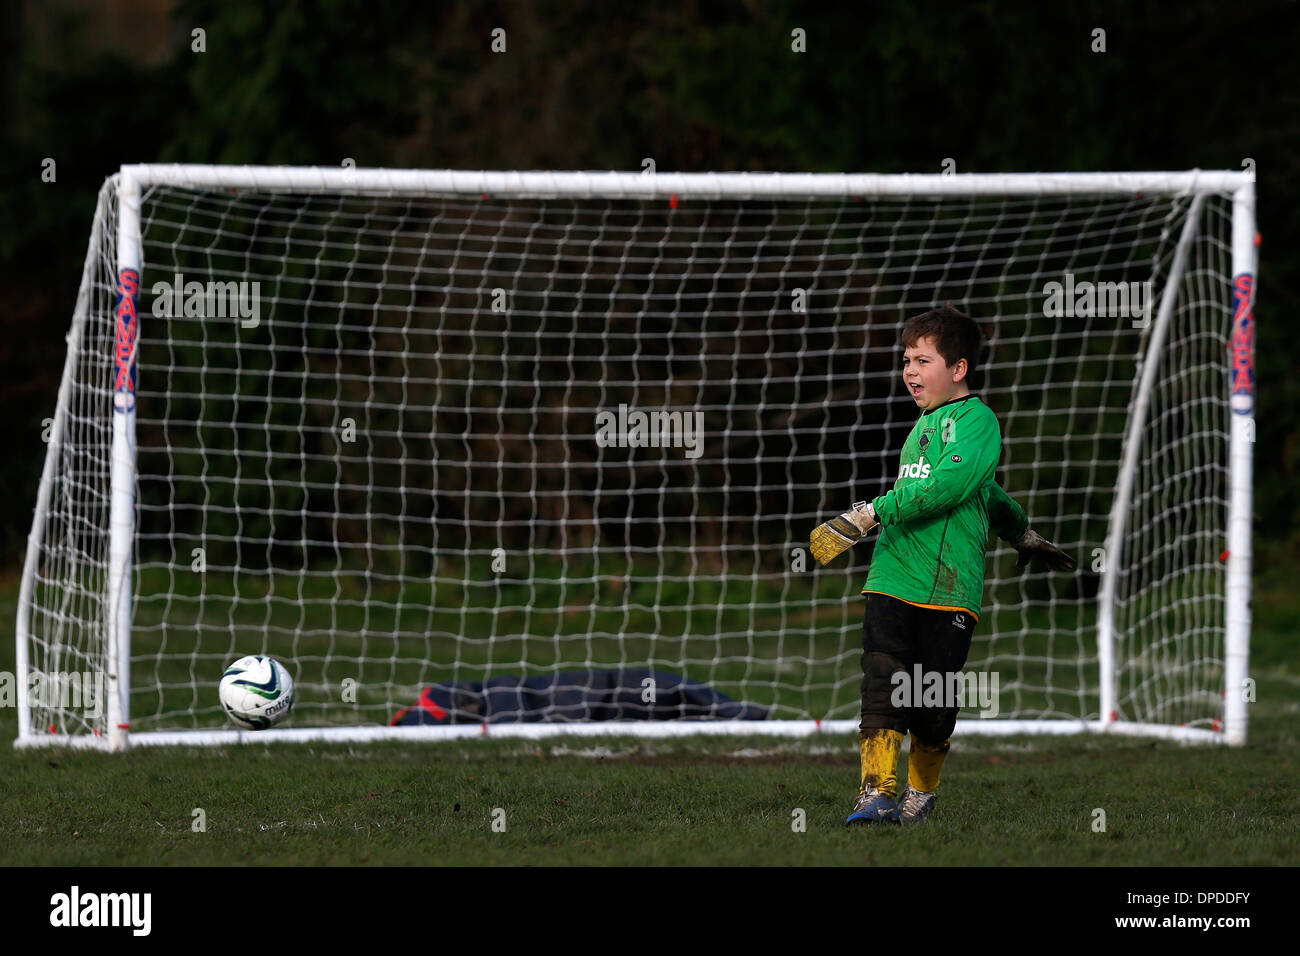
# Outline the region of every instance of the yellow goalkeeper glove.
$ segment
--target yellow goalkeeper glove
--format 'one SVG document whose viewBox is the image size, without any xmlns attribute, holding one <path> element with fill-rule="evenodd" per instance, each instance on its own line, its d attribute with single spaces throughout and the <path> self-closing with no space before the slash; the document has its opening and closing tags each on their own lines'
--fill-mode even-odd
<svg viewBox="0 0 1300 956">
<path fill-rule="evenodd" d="M 814 557 L 822 567 L 855 544 L 878 523 L 873 507 L 866 501 L 855 503 L 851 510 L 818 526 L 810 535 L 810 546 Z"/>
</svg>

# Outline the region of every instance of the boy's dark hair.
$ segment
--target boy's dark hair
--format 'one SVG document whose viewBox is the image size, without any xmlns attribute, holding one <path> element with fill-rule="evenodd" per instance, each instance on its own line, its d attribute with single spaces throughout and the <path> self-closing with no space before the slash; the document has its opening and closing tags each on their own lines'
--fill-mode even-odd
<svg viewBox="0 0 1300 956">
<path fill-rule="evenodd" d="M 936 349 L 950 368 L 964 357 L 968 365 L 965 381 L 970 385 L 978 363 L 983 339 L 982 331 L 973 319 L 948 303 L 943 306 L 909 318 L 904 325 L 902 333 L 903 348 L 914 347 L 921 339 L 933 336 L 936 341 Z"/>
</svg>

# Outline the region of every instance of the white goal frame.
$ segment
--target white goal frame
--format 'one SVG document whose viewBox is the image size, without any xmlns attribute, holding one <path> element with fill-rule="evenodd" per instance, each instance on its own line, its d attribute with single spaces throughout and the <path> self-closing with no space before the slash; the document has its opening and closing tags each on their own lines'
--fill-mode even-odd
<svg viewBox="0 0 1300 956">
<path fill-rule="evenodd" d="M 1247 730 L 1246 684 L 1251 620 L 1250 604 L 1253 410 L 1253 304 L 1257 254 L 1254 175 L 1236 171 L 928 175 L 446 171 L 146 164 L 122 166 L 117 179 L 116 277 L 142 271 L 141 194 L 152 186 L 399 195 L 434 193 L 511 198 L 735 198 L 1015 196 L 1160 194 L 1190 197 L 1195 203 L 1211 194 L 1232 197 L 1231 264 L 1235 303 L 1231 346 L 1252 380 L 1231 396 L 1223 722 L 1220 730 L 1119 721 L 1115 714 L 1114 617 L 1117 573 L 1103 572 L 1098 634 L 1101 717 L 1097 720 L 961 720 L 955 734 L 1131 734 L 1188 742 L 1243 745 Z M 85 276 L 69 338 L 70 348 L 26 554 L 16 625 L 19 746 L 64 745 L 122 750 L 131 745 L 222 744 L 279 741 L 447 740 L 473 736 L 516 737 L 715 734 L 799 735 L 855 732 L 856 720 L 684 721 L 457 725 L 449 727 L 321 727 L 260 731 L 216 730 L 128 732 L 129 669 L 132 619 L 132 562 L 136 488 L 135 403 L 112 414 L 111 505 L 107 605 L 114 610 L 106 628 L 107 734 L 43 734 L 31 726 L 26 684 L 34 582 L 62 432 L 70 398 L 73 345 L 80 340 L 89 317 Z M 1155 362 L 1145 362 L 1136 392 L 1106 542 L 1112 554 L 1123 539 L 1136 465 L 1137 441 L 1155 377 Z M 1192 207 L 1151 327 L 1151 351 L 1158 350 L 1175 307 L 1180 276 L 1198 216 Z M 118 359 L 135 367 L 135 330 L 118 325 Z M 97 213 L 84 275 L 89 276 L 99 233 L 111 226 Z"/>
</svg>

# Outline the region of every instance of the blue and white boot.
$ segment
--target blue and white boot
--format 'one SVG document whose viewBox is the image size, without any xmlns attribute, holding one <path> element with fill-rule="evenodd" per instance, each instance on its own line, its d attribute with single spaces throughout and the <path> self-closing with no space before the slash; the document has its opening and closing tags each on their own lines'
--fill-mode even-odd
<svg viewBox="0 0 1300 956">
<path fill-rule="evenodd" d="M 882 822 L 880 823 L 900 824 L 900 817 L 897 805 L 893 797 L 873 787 L 868 787 L 861 791 L 852 811 L 845 821 L 846 825 L 857 825 Z"/>
</svg>

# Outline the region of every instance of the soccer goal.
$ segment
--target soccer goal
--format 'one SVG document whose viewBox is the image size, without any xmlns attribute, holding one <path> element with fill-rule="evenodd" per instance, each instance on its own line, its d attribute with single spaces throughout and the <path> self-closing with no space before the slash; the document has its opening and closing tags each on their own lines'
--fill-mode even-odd
<svg viewBox="0 0 1300 956">
<path fill-rule="evenodd" d="M 493 172 L 132 165 L 107 180 L 96 208 L 57 401 L 50 395 L 48 444 L 23 571 L 16 624 L 19 743 L 101 746 L 290 739 L 424 739 L 473 734 L 851 733 L 857 722 L 865 545 L 823 569 L 808 557 L 808 532 L 823 519 L 891 487 L 917 407 L 901 390 L 899 331 L 907 317 L 948 301 L 977 319 L 990 341 L 972 387 L 998 415 L 1005 438 L 998 479 L 1042 533 L 1078 559 L 1076 574 L 1018 573 L 1010 546 L 990 540 L 984 605 L 966 668 L 993 691 L 965 708 L 956 734 L 1117 732 L 1239 744 L 1246 740 L 1253 406 L 1254 184 L 1248 172 L 902 175 Z M 767 715 L 760 721 L 656 712 L 656 720 L 573 720 L 569 710 L 512 721 L 389 726 L 430 687 L 562 674 L 574 683 L 612 669 L 679 675 Z M 231 730 L 216 699 L 222 668 L 244 654 L 270 654 L 290 669 L 299 695 L 285 727 L 254 733 Z"/>
</svg>

